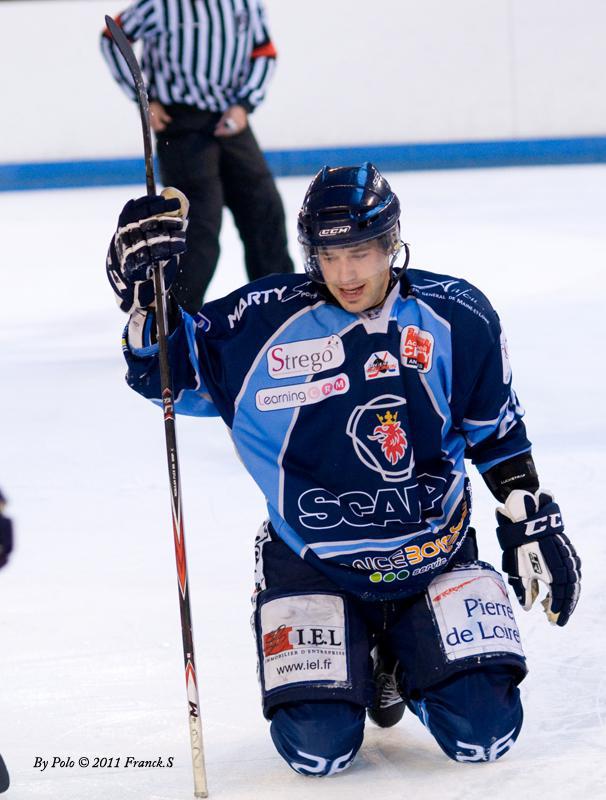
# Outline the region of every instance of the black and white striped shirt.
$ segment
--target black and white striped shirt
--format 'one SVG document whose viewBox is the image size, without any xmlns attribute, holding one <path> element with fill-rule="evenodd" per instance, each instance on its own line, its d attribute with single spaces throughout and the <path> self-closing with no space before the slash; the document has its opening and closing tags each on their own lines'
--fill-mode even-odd
<svg viewBox="0 0 606 800">
<path fill-rule="evenodd" d="M 275 67 L 276 53 L 267 28 L 264 9 L 260 0 L 137 0 L 115 19 L 131 41 L 142 40 L 141 66 L 146 78 L 149 97 L 167 105 L 177 103 L 222 112 L 232 105 L 241 104 L 250 112 L 263 100 L 267 85 Z M 116 80 L 132 100 L 136 97 L 132 79 L 121 56 L 113 44 L 106 29 L 101 38 L 102 52 Z"/>
</svg>

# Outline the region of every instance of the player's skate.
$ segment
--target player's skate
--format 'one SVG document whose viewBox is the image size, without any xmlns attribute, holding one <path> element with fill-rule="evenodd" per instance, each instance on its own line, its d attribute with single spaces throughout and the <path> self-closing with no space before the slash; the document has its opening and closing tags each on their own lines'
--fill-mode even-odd
<svg viewBox="0 0 606 800">
<path fill-rule="evenodd" d="M 375 647 L 371 654 L 374 664 L 374 671 L 373 675 L 375 686 L 375 693 L 372 705 L 367 708 L 367 714 L 370 720 L 380 727 L 385 728 L 393 726 L 401 720 L 404 713 L 406 703 L 398 688 L 396 678 L 396 670 L 399 662 Z"/>
</svg>

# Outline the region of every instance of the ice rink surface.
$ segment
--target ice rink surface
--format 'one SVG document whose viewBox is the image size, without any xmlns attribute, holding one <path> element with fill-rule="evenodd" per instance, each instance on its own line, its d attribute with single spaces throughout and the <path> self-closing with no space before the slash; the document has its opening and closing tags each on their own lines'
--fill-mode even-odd
<svg viewBox="0 0 606 800">
<path fill-rule="evenodd" d="M 276 755 L 260 710 L 254 647 L 249 625 L 254 533 L 264 516 L 263 498 L 239 463 L 220 420 L 177 420 L 191 592 L 210 798 L 237 800 L 305 800 L 430 799 L 501 800 L 538 794 L 551 800 L 604 797 L 606 789 L 605 577 L 605 344 L 606 166 L 567 167 L 388 174 L 403 204 L 403 236 L 412 246 L 412 266 L 466 277 L 489 295 L 507 331 L 517 392 L 528 413 L 526 419 L 542 484 L 557 493 L 569 534 L 583 559 L 583 587 L 578 608 L 566 629 L 551 628 L 540 608 L 517 614 L 531 671 L 522 685 L 526 722 L 516 747 L 495 765 L 450 763 L 410 711 L 399 726 L 384 731 L 368 725 L 362 750 L 350 770 L 319 782 L 296 775 Z M 16 551 L 0 577 L 0 748 L 13 778 L 8 797 L 18 800 L 178 800 L 193 796 L 177 594 L 161 411 L 127 389 L 120 346 L 123 319 L 103 274 L 106 247 L 122 204 L 144 187 L 0 194 L 3 251 L 0 296 L 1 443 L 0 481 L 16 524 Z M 220 296 L 245 280 L 240 244 L 227 214 L 222 237 L 223 254 L 210 296 Z M 474 472 L 474 520 L 483 559 L 501 563 L 494 528 L 494 501 Z M 292 255 L 296 258 L 295 218 L 308 178 L 279 180 L 287 210 Z M 127 755 L 143 760 L 174 757 L 173 768 L 123 768 Z M 78 758 L 121 757 L 119 768 L 79 768 Z M 34 769 L 35 759 L 74 758 L 75 767 Z"/>
</svg>

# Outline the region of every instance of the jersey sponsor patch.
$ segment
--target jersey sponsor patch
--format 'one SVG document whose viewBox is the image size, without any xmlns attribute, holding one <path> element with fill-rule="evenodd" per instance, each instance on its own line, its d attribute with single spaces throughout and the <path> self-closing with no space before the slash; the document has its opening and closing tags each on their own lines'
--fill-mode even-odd
<svg viewBox="0 0 606 800">
<path fill-rule="evenodd" d="M 267 356 L 267 363 L 269 375 L 275 379 L 281 379 L 289 377 L 315 374 L 341 366 L 345 360 L 345 354 L 341 338 L 337 334 L 327 337 L 277 344 L 268 349 Z"/>
<path fill-rule="evenodd" d="M 350 387 L 349 378 L 344 372 L 334 377 L 308 383 L 288 385 L 277 388 L 265 388 L 258 391 L 255 396 L 256 406 L 259 411 L 270 411 L 289 408 L 293 408 L 317 403 L 327 399 L 332 396 L 346 393 Z"/>
<path fill-rule="evenodd" d="M 324 488 L 315 488 L 307 490 L 299 496 L 298 505 L 300 511 L 299 522 L 307 528 L 315 530 L 329 529 L 344 525 L 350 526 L 355 529 L 365 527 L 377 528 L 397 524 L 420 523 L 420 513 L 418 501 L 418 484 L 413 485 L 384 487 L 373 493 L 357 490 L 337 495 Z M 318 542 L 308 545 L 321 557 L 333 557 L 339 549 L 339 542 L 335 541 L 331 544 Z M 365 550 L 372 546 L 371 542 L 362 539 L 359 549 Z M 353 552 L 352 542 L 348 539 L 346 551 Z"/>
<path fill-rule="evenodd" d="M 326 681 L 344 683 L 348 681 L 347 654 L 344 601 L 341 597 L 327 594 L 308 594 L 283 597 L 263 603 L 260 610 L 264 685 L 266 691 L 296 683 Z"/>
<path fill-rule="evenodd" d="M 276 300 L 281 301 L 288 287 L 282 286 L 269 289 L 249 292 L 241 297 L 235 306 L 232 312 L 227 315 L 230 329 L 233 329 L 242 318 L 250 306 L 267 304 L 272 300 Z"/>
<path fill-rule="evenodd" d="M 480 656 L 485 654 L 510 653 L 524 658 L 519 631 L 502 576 L 494 570 L 481 567 L 473 567 L 454 570 L 437 576 L 427 589 L 430 607 L 440 631 L 442 644 L 446 657 L 450 662 L 473 656 Z"/>
<path fill-rule="evenodd" d="M 413 475 L 414 460 L 407 436 L 400 417 L 406 404 L 406 400 L 400 396 L 386 394 L 373 399 L 363 406 L 356 406 L 347 423 L 346 433 L 351 438 L 356 455 L 367 467 L 381 475 L 385 481 L 397 482 L 409 479 Z"/>
<path fill-rule="evenodd" d="M 376 414 L 379 424 L 375 426 L 372 434 L 367 436 L 367 439 L 371 441 L 378 441 L 385 457 L 391 465 L 395 465 L 403 458 L 408 446 L 408 441 L 399 421 L 397 411 L 393 413 L 388 409 L 384 415 Z"/>
<path fill-rule="evenodd" d="M 402 364 L 406 367 L 418 370 L 420 372 L 426 373 L 431 369 L 434 344 L 434 338 L 432 334 L 414 325 L 408 325 L 402 329 L 401 340 L 401 352 L 400 356 Z"/>
<path fill-rule="evenodd" d="M 371 357 L 366 362 L 364 366 L 365 378 L 367 381 L 385 377 L 396 376 L 400 374 L 399 363 L 397 359 L 389 351 L 374 352 Z"/>
<path fill-rule="evenodd" d="M 280 302 L 284 303 L 294 299 L 317 300 L 319 296 L 318 291 L 314 289 L 311 281 L 307 281 L 294 287 L 293 287 L 280 298 Z"/>
</svg>

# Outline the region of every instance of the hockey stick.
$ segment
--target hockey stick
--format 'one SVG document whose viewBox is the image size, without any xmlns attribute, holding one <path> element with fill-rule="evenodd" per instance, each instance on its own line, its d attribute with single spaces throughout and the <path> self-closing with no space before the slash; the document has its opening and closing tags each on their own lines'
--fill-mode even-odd
<svg viewBox="0 0 606 800">
<path fill-rule="evenodd" d="M 199 705 L 190 604 L 181 498 L 173 396 L 168 355 L 166 302 L 162 264 L 157 264 L 153 271 L 157 333 L 167 458 L 171 496 L 172 520 L 179 592 L 180 613 L 187 695 L 195 797 L 204 798 L 208 796 Z M 149 103 L 143 78 L 138 62 L 124 33 L 111 17 L 105 15 L 105 21 L 114 43 L 124 58 L 135 84 L 143 132 L 147 195 L 156 195 L 149 115 Z"/>
</svg>

